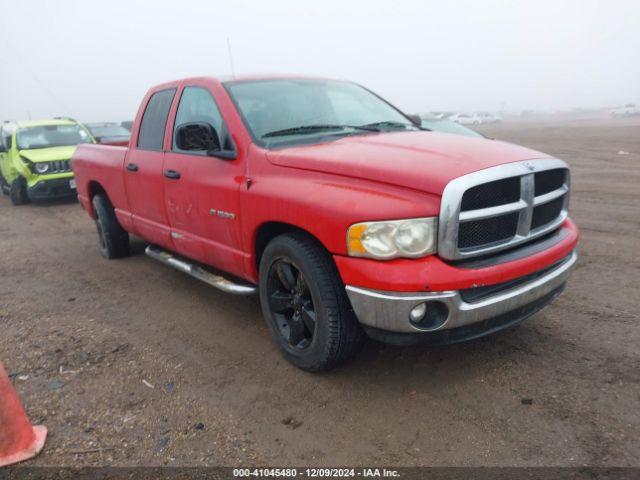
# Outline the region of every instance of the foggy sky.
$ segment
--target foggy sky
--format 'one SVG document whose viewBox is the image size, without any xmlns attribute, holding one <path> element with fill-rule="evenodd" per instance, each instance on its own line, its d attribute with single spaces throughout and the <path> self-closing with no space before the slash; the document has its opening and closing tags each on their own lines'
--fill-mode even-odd
<svg viewBox="0 0 640 480">
<path fill-rule="evenodd" d="M 640 101 L 640 0 L 512 1 L 488 0 L 470 1 L 377 1 L 321 0 L 209 1 L 203 0 L 137 1 L 133 0 L 73 1 L 0 0 L 0 49 L 2 53 L 0 81 L 0 120 L 70 115 L 84 121 L 133 119 L 143 94 L 151 85 L 186 76 L 231 74 L 227 43 L 229 37 L 235 73 L 296 73 L 349 79 L 362 83 L 406 111 L 449 110 L 506 110 L 612 106 Z"/>
</svg>

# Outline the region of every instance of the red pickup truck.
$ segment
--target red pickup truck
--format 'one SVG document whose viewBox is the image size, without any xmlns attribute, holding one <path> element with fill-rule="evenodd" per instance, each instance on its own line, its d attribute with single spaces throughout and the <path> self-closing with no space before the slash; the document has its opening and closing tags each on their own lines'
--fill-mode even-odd
<svg viewBox="0 0 640 480">
<path fill-rule="evenodd" d="M 259 294 L 263 313 L 276 342 L 287 359 L 300 368 L 316 371 L 332 368 L 356 352 L 365 335 L 392 344 L 447 344 L 475 338 L 509 327 L 540 310 L 560 294 L 577 259 L 578 230 L 567 214 L 571 176 L 565 162 L 545 154 L 499 141 L 427 131 L 386 101 L 356 83 L 324 79 L 288 77 L 248 77 L 231 79 L 191 78 L 158 85 L 147 93 L 136 116 L 129 147 L 80 145 L 72 160 L 80 203 L 96 221 L 101 253 L 109 259 L 129 254 L 129 233 L 148 241 L 147 254 L 225 291 L 238 294 Z"/>
</svg>

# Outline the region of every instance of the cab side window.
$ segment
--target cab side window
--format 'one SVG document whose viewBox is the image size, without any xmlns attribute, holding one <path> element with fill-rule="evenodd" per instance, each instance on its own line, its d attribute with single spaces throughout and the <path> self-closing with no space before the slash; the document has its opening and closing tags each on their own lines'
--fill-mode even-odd
<svg viewBox="0 0 640 480">
<path fill-rule="evenodd" d="M 164 137 L 168 114 L 176 90 L 175 88 L 156 92 L 151 97 L 147 105 L 142 118 L 137 145 L 139 149 L 148 150 L 162 150 Z"/>
<path fill-rule="evenodd" d="M 173 141 L 173 146 L 172 150 L 176 152 L 187 152 L 179 149 L 176 143 L 176 134 L 177 128 L 184 124 L 197 122 L 210 124 L 215 130 L 219 138 L 223 150 L 232 150 L 233 148 L 228 132 L 218 108 L 212 95 L 206 88 L 198 87 L 186 87 L 181 96 L 174 124 Z M 187 153 L 194 153 L 194 151 L 190 151 Z"/>
</svg>

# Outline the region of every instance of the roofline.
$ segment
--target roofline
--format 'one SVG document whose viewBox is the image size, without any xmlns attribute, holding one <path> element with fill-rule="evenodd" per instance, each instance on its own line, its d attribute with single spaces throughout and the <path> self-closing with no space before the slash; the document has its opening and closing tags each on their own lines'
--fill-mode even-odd
<svg viewBox="0 0 640 480">
<path fill-rule="evenodd" d="M 44 119 L 42 120 L 25 120 L 14 122 L 13 123 L 19 128 L 34 127 L 38 126 L 57 125 L 75 125 L 79 123 L 73 120 L 63 119 Z"/>
<path fill-rule="evenodd" d="M 352 81 L 343 79 L 318 76 L 314 76 L 298 74 L 248 74 L 246 75 L 224 76 L 196 76 L 176 79 L 158 84 L 152 86 L 149 91 L 155 92 L 172 88 L 176 88 L 181 84 L 199 81 L 197 82 L 207 81 L 221 84 L 235 82 L 265 81 L 274 80 L 307 80 L 330 81 L 343 81 L 353 83 Z"/>
<path fill-rule="evenodd" d="M 351 81 L 349 80 L 320 76 L 297 74 L 248 74 L 250 75 L 230 76 L 223 76 L 216 79 L 221 83 L 257 81 L 280 80 L 308 80 L 331 81 Z"/>
</svg>

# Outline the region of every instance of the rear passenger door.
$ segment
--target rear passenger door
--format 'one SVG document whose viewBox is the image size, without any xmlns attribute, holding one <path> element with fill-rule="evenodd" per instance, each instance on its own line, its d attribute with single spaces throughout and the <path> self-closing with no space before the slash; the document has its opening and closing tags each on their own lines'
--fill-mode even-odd
<svg viewBox="0 0 640 480">
<path fill-rule="evenodd" d="M 243 272 L 243 256 L 240 250 L 239 205 L 239 192 L 241 180 L 244 175 L 244 163 L 241 158 L 224 159 L 209 155 L 204 151 L 181 151 L 176 144 L 176 129 L 185 123 L 202 122 L 209 123 L 216 131 L 224 150 L 233 150 L 234 146 L 225 122 L 211 90 L 203 82 L 187 84 L 183 89 L 172 125 L 173 138 L 171 151 L 165 152 L 164 171 L 174 173 L 173 178 L 165 177 L 164 182 L 166 209 L 171 228 L 173 242 L 177 250 L 184 255 L 232 273 Z"/>
<path fill-rule="evenodd" d="M 163 163 L 164 155 L 164 139 L 168 116 L 177 88 L 170 88 L 155 92 L 148 99 L 138 130 L 137 141 L 132 142 L 124 166 L 123 176 L 134 228 L 139 235 L 148 241 L 168 248 L 172 246 L 168 219 L 166 213 L 164 201 Z"/>
</svg>

